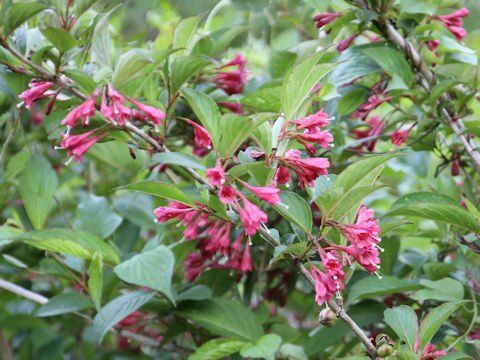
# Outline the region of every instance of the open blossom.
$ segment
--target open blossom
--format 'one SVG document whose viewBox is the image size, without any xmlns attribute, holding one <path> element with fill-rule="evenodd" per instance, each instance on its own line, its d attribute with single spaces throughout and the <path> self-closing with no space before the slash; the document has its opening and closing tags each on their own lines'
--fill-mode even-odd
<svg viewBox="0 0 480 360">
<path fill-rule="evenodd" d="M 321 111 L 306 117 L 290 122 L 296 125 L 298 125 L 292 130 L 285 132 L 289 137 L 296 140 L 305 146 L 306 150 L 313 155 L 315 154 L 316 150 L 314 146 L 307 143 L 316 143 L 321 147 L 327 149 L 329 148 L 329 144 L 334 140 L 333 135 L 327 130 L 321 130 L 319 126 L 325 126 L 329 124 L 328 115 Z M 298 131 L 304 130 L 303 133 Z"/>
<path fill-rule="evenodd" d="M 227 71 L 223 71 L 218 74 L 214 80 L 215 83 L 229 95 L 238 94 L 242 93 L 243 89 L 243 86 L 247 81 L 246 62 L 240 53 L 235 58 L 221 67 L 222 68 L 233 66 L 239 66 L 236 70 Z"/>
<path fill-rule="evenodd" d="M 300 150 L 293 149 L 286 152 L 284 157 L 280 157 L 279 160 L 281 160 L 284 166 L 286 166 L 291 170 L 295 172 L 298 178 L 301 188 L 304 189 L 306 184 L 311 187 L 314 186 L 314 182 L 317 177 L 321 175 L 327 175 L 328 173 L 327 169 L 330 165 L 329 160 L 325 158 L 318 157 L 305 159 L 300 158 Z"/>
<path fill-rule="evenodd" d="M 330 301 L 333 296 L 337 290 L 336 284 L 332 281 L 333 279 L 313 265 L 311 265 L 311 273 L 315 281 L 315 300 L 320 307 L 324 303 Z"/>
<path fill-rule="evenodd" d="M 82 118 L 82 126 L 87 126 L 90 118 L 93 118 L 95 115 L 95 100 L 98 95 L 98 92 L 95 92 L 87 98 L 82 104 L 70 111 L 70 112 L 61 123 L 62 125 L 66 125 L 71 128 L 75 127 L 78 121 Z"/>
<path fill-rule="evenodd" d="M 125 100 L 123 96 L 109 84 L 108 87 L 108 93 L 105 98 L 105 91 L 102 97 L 102 102 L 100 111 L 105 118 L 110 121 L 116 121 L 119 126 L 124 126 L 132 117 L 132 111 L 123 104 L 125 104 Z"/>
<path fill-rule="evenodd" d="M 277 205 L 280 201 L 280 197 L 277 195 L 282 191 L 274 187 L 254 187 L 243 181 L 240 182 L 248 189 L 254 193 L 262 200 L 267 202 L 272 205 Z"/>
<path fill-rule="evenodd" d="M 252 266 L 250 250 L 250 239 L 248 239 L 246 243 L 243 255 L 240 263 L 240 267 L 239 269 L 244 272 L 247 272 L 252 271 L 253 267 Z"/>
<path fill-rule="evenodd" d="M 187 122 L 194 127 L 195 139 L 195 144 L 199 147 L 201 147 L 210 148 L 212 143 L 211 138 L 208 132 L 204 127 L 200 125 L 195 122 L 188 119 L 183 119 Z"/>
<path fill-rule="evenodd" d="M 175 201 L 171 201 L 168 207 L 159 207 L 154 210 L 154 214 L 157 216 L 157 220 L 162 223 L 167 221 L 173 218 L 179 217 L 180 215 L 195 211 L 195 209 L 189 206 L 179 202 Z"/>
<path fill-rule="evenodd" d="M 375 116 L 364 123 L 370 125 L 369 129 L 362 130 L 355 129 L 351 131 L 356 137 L 356 139 L 361 139 L 369 137 L 381 135 L 384 128 L 385 124 L 381 121 L 379 116 Z M 368 140 L 356 148 L 361 149 L 364 145 L 368 151 L 373 151 L 378 140 Z"/>
<path fill-rule="evenodd" d="M 222 167 L 218 165 L 214 168 L 212 168 L 208 169 L 206 175 L 212 185 L 217 185 L 215 186 L 221 187 L 225 181 L 225 176 L 224 171 Z"/>
<path fill-rule="evenodd" d="M 337 18 L 342 16 L 342 14 L 340 13 L 321 13 L 314 16 L 313 19 L 315 22 L 315 27 L 320 28 L 330 23 L 336 19 Z"/>
<path fill-rule="evenodd" d="M 235 202 L 237 206 L 238 212 L 243 225 L 244 225 L 246 235 L 253 236 L 260 227 L 260 223 L 268 221 L 268 216 L 255 205 L 249 201 L 240 193 L 238 193 L 239 197 L 243 200 L 244 210 L 240 205 L 236 197 Z"/>
<path fill-rule="evenodd" d="M 340 291 L 344 289 L 345 272 L 342 269 L 342 265 L 339 257 L 337 252 L 333 251 L 330 251 L 324 254 L 321 254 L 322 262 L 323 267 L 326 271 L 327 276 L 331 278 L 336 287 L 336 291 Z"/>
<path fill-rule="evenodd" d="M 61 134 L 64 138 L 61 144 L 61 147 L 66 150 L 68 150 L 68 155 L 73 156 L 75 161 L 81 161 L 85 152 L 92 146 L 97 142 L 108 134 L 107 131 L 94 136 L 90 136 L 98 130 L 94 129 L 85 133 L 77 135 L 68 134 Z"/>
<path fill-rule="evenodd" d="M 428 343 L 425 348 L 420 357 L 421 360 L 433 360 L 442 356 L 443 356 L 447 355 L 447 351 L 443 350 L 439 351 L 434 351 L 435 349 L 435 345 Z M 420 349 L 420 344 L 418 334 L 415 343 L 415 352 L 418 353 Z"/>
<path fill-rule="evenodd" d="M 462 8 L 448 15 L 438 16 L 438 18 L 444 27 L 445 27 L 456 37 L 458 41 L 462 41 L 467 34 L 467 32 L 462 28 L 463 24 L 463 18 L 468 16 L 469 12 L 467 8 Z"/>
<path fill-rule="evenodd" d="M 147 118 L 151 120 L 154 124 L 158 125 L 162 125 L 162 121 L 165 117 L 165 113 L 159 109 L 156 108 L 151 106 L 140 103 L 131 98 L 127 96 L 128 100 L 137 106 L 140 110 L 140 111 L 144 113 Z"/>
<path fill-rule="evenodd" d="M 311 131 L 315 131 L 319 127 L 323 127 L 329 125 L 329 115 L 320 110 L 318 112 L 302 118 L 298 120 L 292 121 L 290 122 L 297 125 L 296 130 L 307 129 Z"/>
<path fill-rule="evenodd" d="M 235 190 L 232 187 L 228 186 L 222 186 L 222 187 L 219 193 L 219 197 L 220 201 L 224 204 L 233 203 L 236 196 Z"/>
<path fill-rule="evenodd" d="M 19 96 L 24 102 L 26 107 L 30 110 L 32 107 L 35 101 L 49 96 L 53 94 L 45 94 L 45 92 L 55 85 L 51 82 L 37 82 L 36 79 L 32 79 L 29 84 L 30 89 L 23 91 Z"/>
<path fill-rule="evenodd" d="M 408 137 L 409 133 L 412 129 L 413 127 L 417 125 L 416 121 L 413 125 L 406 130 L 403 131 L 399 131 L 398 129 L 393 132 L 392 135 L 391 141 L 393 145 L 398 146 L 402 145 Z"/>
</svg>

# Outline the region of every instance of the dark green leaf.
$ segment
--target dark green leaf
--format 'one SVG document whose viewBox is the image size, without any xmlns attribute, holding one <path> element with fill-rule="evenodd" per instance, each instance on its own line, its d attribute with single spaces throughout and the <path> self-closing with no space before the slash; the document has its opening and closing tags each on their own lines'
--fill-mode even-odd
<svg viewBox="0 0 480 360">
<path fill-rule="evenodd" d="M 446 263 L 426 263 L 423 267 L 423 269 L 428 278 L 432 280 L 439 280 L 447 276 L 452 272 L 456 271 L 458 269 L 454 265 Z"/>
<path fill-rule="evenodd" d="M 363 50 L 363 53 L 368 56 L 378 64 L 388 75 L 393 76 L 397 73 L 407 85 L 411 83 L 413 75 L 410 66 L 406 60 L 404 54 L 400 53 L 400 51 L 394 48 L 386 46 L 372 46 Z"/>
<path fill-rule="evenodd" d="M 415 351 L 415 342 L 418 330 L 417 315 L 411 307 L 404 305 L 402 305 L 397 307 L 390 309 L 385 310 L 384 314 L 386 323 L 392 328 L 403 341 L 407 344 L 411 351 Z"/>
<path fill-rule="evenodd" d="M 76 39 L 67 31 L 60 28 L 50 27 L 41 30 L 42 34 L 58 49 L 60 53 L 63 53 L 70 49 L 76 45 Z"/>
<path fill-rule="evenodd" d="M 171 64 L 170 79 L 170 96 L 173 97 L 190 78 L 196 74 L 203 68 L 207 65 L 211 63 L 208 59 L 200 56 L 186 56 L 175 59 Z"/>
<path fill-rule="evenodd" d="M 425 300 L 452 301 L 460 300 L 463 299 L 464 293 L 464 289 L 462 284 L 458 281 L 451 278 L 445 278 L 440 280 L 434 281 L 423 279 L 419 282 L 426 287 L 424 288 L 426 289 L 418 290 L 410 297 L 418 301 Z"/>
<path fill-rule="evenodd" d="M 98 337 L 98 342 L 102 342 L 101 341 L 110 328 L 152 299 L 155 294 L 154 292 L 134 291 L 120 296 L 114 299 L 104 306 L 97 314 L 94 319 L 94 327 Z"/>
<path fill-rule="evenodd" d="M 262 88 L 256 91 L 245 96 L 241 99 L 241 103 L 248 106 L 252 107 L 258 111 L 273 112 L 278 113 L 281 109 L 281 98 L 282 86 L 274 86 L 272 87 L 268 87 Z"/>
<path fill-rule="evenodd" d="M 154 290 L 158 291 L 163 294 L 174 303 L 175 302 L 171 287 L 171 279 L 175 260 L 171 250 L 161 244 L 155 249 L 143 252 L 134 256 L 128 260 L 118 265 L 114 269 L 115 272 L 123 281 L 141 286 L 145 286 Z"/>
<path fill-rule="evenodd" d="M 113 73 L 113 85 L 117 88 L 123 87 L 140 76 L 145 75 L 144 73 L 140 72 L 147 64 L 151 63 L 151 60 L 150 60 L 138 51 L 133 49 L 121 55 L 116 64 L 115 69 Z"/>
<path fill-rule="evenodd" d="M 9 8 L 6 11 L 5 17 L 1 20 L 4 21 L 3 27 L 3 31 L 5 35 L 7 35 L 24 23 L 26 21 L 40 12 L 48 8 L 49 7 L 42 4 L 29 2 L 17 2 L 11 4 Z"/>
<path fill-rule="evenodd" d="M 177 165 L 194 169 L 197 169 L 205 171 L 208 169 L 198 161 L 198 160 L 191 156 L 183 153 L 175 152 L 170 152 L 168 153 L 156 153 L 152 158 L 151 165 L 156 164 L 166 164 Z"/>
<path fill-rule="evenodd" d="M 35 314 L 40 317 L 53 316 L 77 311 L 87 309 L 93 307 L 91 301 L 84 294 L 76 293 L 66 293 L 57 295 L 53 297 L 45 304 L 38 308 Z"/>
<path fill-rule="evenodd" d="M 101 304 L 102 295 L 103 279 L 103 257 L 101 252 L 95 252 L 92 260 L 90 264 L 89 269 L 88 287 L 90 295 L 95 306 L 97 310 L 100 310 Z"/>
<path fill-rule="evenodd" d="M 194 353 L 188 357 L 188 360 L 216 360 L 227 356 L 239 351 L 245 344 L 245 342 L 233 340 L 225 339 L 214 339 L 206 342 L 196 349 Z"/>
<path fill-rule="evenodd" d="M 349 115 L 355 111 L 358 107 L 362 105 L 365 99 L 366 93 L 365 88 L 358 88 L 343 95 L 339 101 L 338 106 L 338 113 L 341 115 Z"/>
<path fill-rule="evenodd" d="M 39 154 L 35 154 L 25 163 L 24 170 L 20 179 L 19 189 L 25 204 L 25 208 L 30 219 L 35 229 L 39 229 L 43 227 L 49 212 L 58 183 L 56 174 L 47 160 Z"/>
<path fill-rule="evenodd" d="M 122 189 L 139 191 L 147 193 L 156 196 L 162 197 L 168 199 L 174 200 L 188 205 L 193 205 L 193 203 L 185 193 L 177 187 L 168 183 L 153 181 L 142 181 L 134 183 L 115 189 Z"/>
<path fill-rule="evenodd" d="M 311 209 L 309 205 L 302 197 L 295 193 L 291 192 L 285 192 L 285 191 L 279 194 L 281 202 L 273 208 L 289 221 L 297 225 L 310 234 L 312 226 L 312 214 Z"/>
<path fill-rule="evenodd" d="M 282 341 L 282 339 L 279 335 L 275 334 L 267 334 L 258 339 L 254 344 L 250 344 L 246 345 L 240 350 L 240 354 L 244 357 L 263 358 L 267 360 L 275 360 L 275 353 L 279 347 Z"/>
</svg>

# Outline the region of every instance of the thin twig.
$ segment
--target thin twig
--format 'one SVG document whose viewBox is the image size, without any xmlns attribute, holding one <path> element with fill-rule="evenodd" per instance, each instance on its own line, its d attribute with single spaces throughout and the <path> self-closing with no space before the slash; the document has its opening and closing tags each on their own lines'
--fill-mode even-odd
<svg viewBox="0 0 480 360">
<path fill-rule="evenodd" d="M 0 154 L 0 166 L 2 166 L 6 153 L 6 151 L 15 134 L 16 130 L 16 126 L 15 123 L 12 129 L 12 130 L 5 141 L 1 151 Z"/>
</svg>

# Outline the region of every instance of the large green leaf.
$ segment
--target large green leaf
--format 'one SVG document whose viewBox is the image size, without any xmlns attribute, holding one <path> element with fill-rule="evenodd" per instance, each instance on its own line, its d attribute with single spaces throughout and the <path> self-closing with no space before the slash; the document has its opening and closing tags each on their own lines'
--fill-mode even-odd
<svg viewBox="0 0 480 360">
<path fill-rule="evenodd" d="M 331 214 L 330 218 L 334 220 L 340 220 L 346 215 L 353 209 L 360 205 L 363 199 L 367 196 L 376 191 L 385 187 L 385 185 L 369 185 L 367 186 L 360 186 L 354 188 L 343 196 L 342 196 L 340 200 L 334 207 L 329 209 L 328 213 L 332 213 Z"/>
<path fill-rule="evenodd" d="M 285 191 L 279 194 L 281 202 L 273 208 L 289 221 L 297 225 L 310 234 L 312 226 L 312 214 L 311 209 L 307 202 L 303 198 L 297 194 L 292 192 L 287 192 Z"/>
<path fill-rule="evenodd" d="M 256 316 L 246 307 L 242 303 L 222 298 L 214 298 L 214 299 L 195 302 L 184 302 L 175 313 L 180 316 L 196 322 L 211 332 L 218 335 L 223 336 L 240 341 L 255 342 L 263 333 L 262 328 Z"/>
<path fill-rule="evenodd" d="M 135 291 L 122 295 L 114 299 L 104 306 L 97 314 L 94 319 L 94 328 L 98 337 L 98 341 L 99 343 L 110 328 L 152 299 L 155 294 L 154 292 L 136 291 Z"/>
<path fill-rule="evenodd" d="M 411 307 L 404 305 L 403 305 L 390 309 L 385 310 L 384 314 L 386 323 L 392 328 L 403 341 L 407 344 L 411 351 L 415 351 L 415 342 L 418 330 L 418 324 L 417 315 Z"/>
<path fill-rule="evenodd" d="M 184 88 L 182 92 L 198 118 L 211 136 L 214 147 L 218 147 L 218 143 L 221 135 L 220 127 L 221 117 L 220 112 L 216 104 L 208 95 L 196 90 L 188 88 Z"/>
<path fill-rule="evenodd" d="M 156 196 L 177 201 L 189 205 L 193 205 L 192 200 L 181 190 L 177 187 L 168 183 L 148 180 L 146 181 L 142 181 L 123 186 L 115 189 L 120 189 L 140 191 L 146 193 Z"/>
<path fill-rule="evenodd" d="M 205 171 L 208 169 L 198 161 L 198 160 L 191 156 L 183 153 L 175 152 L 169 152 L 167 153 L 157 153 L 153 155 L 152 160 L 150 166 L 156 164 L 166 164 L 177 165 L 194 169 L 197 169 Z"/>
<path fill-rule="evenodd" d="M 245 342 L 235 340 L 225 339 L 214 339 L 204 343 L 200 347 L 195 350 L 195 352 L 188 357 L 188 360 L 216 360 L 227 356 L 239 351 L 245 344 Z"/>
<path fill-rule="evenodd" d="M 391 76 L 398 74 L 404 81 L 407 85 L 411 83 L 413 75 L 410 66 L 406 60 L 404 54 L 398 50 L 392 47 L 384 46 L 372 46 L 366 49 L 362 52 L 376 62 L 385 72 Z"/>
<path fill-rule="evenodd" d="M 348 295 L 348 303 L 350 303 L 357 299 L 361 299 L 371 297 L 414 290 L 423 288 L 423 286 L 418 284 L 399 279 L 395 277 L 385 276 L 380 279 L 375 276 L 368 276 L 356 282 L 349 288 Z"/>
<path fill-rule="evenodd" d="M 116 140 L 101 143 L 97 143 L 90 148 L 87 154 L 89 157 L 97 159 L 105 164 L 121 171 L 125 171 L 133 175 L 137 175 L 142 169 L 150 158 L 150 156 L 146 151 L 140 150 L 135 150 L 135 160 L 130 154 L 128 146 L 120 141 Z"/>
<path fill-rule="evenodd" d="M 70 49 L 76 45 L 76 39 L 67 31 L 63 29 L 59 28 L 52 27 L 48 27 L 41 30 L 42 34 L 58 49 L 60 53 L 63 53 Z"/>
<path fill-rule="evenodd" d="M 48 6 L 42 4 L 29 2 L 15 2 L 10 5 L 2 19 L 3 25 L 3 31 L 4 35 L 7 35 L 24 23 L 26 21 L 40 12 L 48 8 Z"/>
<path fill-rule="evenodd" d="M 282 86 L 274 86 L 272 87 L 265 87 L 258 90 L 245 96 L 241 99 L 241 103 L 248 106 L 252 107 L 258 111 L 273 112 L 277 113 L 280 112 L 281 106 L 281 102 Z"/>
<path fill-rule="evenodd" d="M 97 310 L 99 310 L 101 306 L 102 291 L 103 285 L 103 257 L 101 252 L 95 252 L 89 267 L 89 271 L 88 286 L 89 292 L 93 302 Z"/>
<path fill-rule="evenodd" d="M 457 280 L 450 278 L 444 278 L 444 279 L 433 281 L 425 279 L 420 280 L 420 283 L 425 286 L 425 289 L 418 290 L 410 297 L 413 299 L 419 301 L 427 300 L 448 301 L 455 301 L 463 299 L 464 295 L 464 287 L 462 283 Z"/>
<path fill-rule="evenodd" d="M 338 113 L 341 115 L 349 115 L 355 111 L 358 107 L 362 105 L 365 100 L 366 92 L 365 88 L 358 88 L 351 91 L 342 96 L 339 101 L 338 106 Z"/>
<path fill-rule="evenodd" d="M 116 88 L 120 88 L 126 85 L 133 80 L 145 73 L 139 72 L 148 64 L 152 62 L 137 50 L 132 49 L 127 52 L 121 55 L 118 60 L 116 64 L 115 69 L 113 73 L 113 84 Z"/>
<path fill-rule="evenodd" d="M 227 157 L 235 153 L 238 148 L 250 135 L 256 127 L 257 125 L 252 118 L 242 116 L 232 113 L 227 113 L 222 116 L 221 123 L 221 135 L 218 147 L 218 150 L 221 157 Z"/>
<path fill-rule="evenodd" d="M 99 238 L 92 234 L 85 232 L 68 229 L 53 229 L 37 230 L 18 235 L 18 236 L 14 239 L 44 250 L 63 253 L 87 259 L 91 259 L 96 251 L 101 252 L 105 260 L 116 265 L 120 262 L 117 254 L 113 248 Z"/>
<path fill-rule="evenodd" d="M 443 304 L 430 311 L 420 324 L 419 333 L 420 353 L 423 353 L 423 351 L 427 345 L 442 325 L 446 320 L 461 304 L 465 303 L 465 301 L 457 301 Z"/>
<path fill-rule="evenodd" d="M 102 67 L 111 68 L 111 46 L 110 31 L 109 27 L 110 25 L 109 18 L 112 14 L 121 4 L 119 4 L 109 11 L 101 15 L 100 20 L 96 24 L 94 28 L 92 37 L 91 54 L 92 61 Z"/>
<path fill-rule="evenodd" d="M 275 360 L 275 353 L 279 347 L 282 341 L 282 339 L 279 335 L 275 334 L 267 334 L 258 339 L 254 344 L 249 344 L 245 346 L 240 350 L 240 354 L 244 357 L 261 358 L 268 360 Z"/>
<path fill-rule="evenodd" d="M 195 42 L 195 36 L 199 23 L 203 16 L 203 14 L 183 19 L 182 19 L 175 29 L 172 47 L 182 49 L 174 55 L 175 58 L 180 56 L 189 55 L 191 51 Z"/>
<path fill-rule="evenodd" d="M 118 215 L 116 214 L 105 197 L 96 196 L 92 194 L 85 195 L 78 205 L 75 218 L 73 224 L 73 228 L 80 231 L 87 229 L 90 233 L 94 234 L 103 239 L 109 237 L 120 225 L 123 219 Z"/>
<path fill-rule="evenodd" d="M 40 317 L 53 316 L 72 312 L 86 309 L 94 307 L 88 297 L 82 294 L 74 292 L 76 293 L 66 293 L 57 295 L 53 297 L 45 304 L 38 308 L 35 314 Z"/>
<path fill-rule="evenodd" d="M 413 216 L 447 223 L 480 235 L 480 225 L 475 216 L 470 213 L 458 204 L 452 199 L 446 196 L 434 193 L 424 192 L 419 192 L 405 195 L 396 201 L 392 206 L 390 210 L 387 214 L 388 216 L 399 215 Z"/>
<path fill-rule="evenodd" d="M 47 159 L 40 155 L 36 154 L 25 163 L 23 172 L 20 179 L 19 189 L 25 204 L 25 208 L 30 219 L 35 229 L 39 229 L 43 227 L 50 209 L 58 183 L 56 174 Z"/>
<path fill-rule="evenodd" d="M 316 84 L 329 72 L 337 65 L 329 63 L 317 64 L 325 53 L 321 52 L 313 55 L 304 60 L 289 70 L 285 76 L 282 87 L 283 87 L 282 96 L 282 105 L 286 120 L 292 120 L 297 111 L 308 96 Z"/>
<path fill-rule="evenodd" d="M 173 97 L 190 78 L 196 74 L 203 68 L 207 65 L 211 63 L 210 60 L 200 56 L 186 56 L 175 59 L 171 64 L 170 69 L 170 95 Z"/>
<path fill-rule="evenodd" d="M 77 19 L 79 17 L 90 8 L 97 2 L 100 0 L 75 0 L 74 5 L 74 11 L 76 15 Z"/>
<path fill-rule="evenodd" d="M 126 282 L 147 287 L 160 292 L 170 299 L 174 304 L 175 302 L 171 287 L 171 281 L 175 259 L 172 252 L 166 247 L 161 245 L 154 249 L 143 252 L 134 256 L 128 260 L 116 266 L 114 270 L 119 277 Z"/>
</svg>

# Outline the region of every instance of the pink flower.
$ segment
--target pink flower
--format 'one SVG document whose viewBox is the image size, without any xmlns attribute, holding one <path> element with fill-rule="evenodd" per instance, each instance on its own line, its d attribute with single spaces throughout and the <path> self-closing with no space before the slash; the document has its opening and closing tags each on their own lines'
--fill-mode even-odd
<svg viewBox="0 0 480 360">
<path fill-rule="evenodd" d="M 99 93 L 95 92 L 87 98 L 84 103 L 73 109 L 61 123 L 62 125 L 66 125 L 71 128 L 75 127 L 78 121 L 78 120 L 82 119 L 82 126 L 87 126 L 90 118 L 93 118 L 95 115 L 95 100 Z"/>
<path fill-rule="evenodd" d="M 306 129 L 313 131 L 319 127 L 327 126 L 329 125 L 328 114 L 327 114 L 320 110 L 316 113 L 310 115 L 306 117 L 299 119 L 300 120 L 291 121 L 291 123 L 298 125 L 295 130 Z"/>
<path fill-rule="evenodd" d="M 339 13 L 321 13 L 314 16 L 313 19 L 315 21 L 315 25 L 318 29 L 330 23 L 343 14 Z"/>
<path fill-rule="evenodd" d="M 336 47 L 339 52 L 341 52 L 347 49 L 351 46 L 352 43 L 358 35 L 358 33 L 355 33 L 353 34 L 347 38 L 339 42 Z"/>
<path fill-rule="evenodd" d="M 235 269 L 240 269 L 240 262 L 241 246 L 241 242 L 244 236 L 244 233 L 242 232 L 233 243 L 230 248 L 230 259 L 228 263 L 228 266 Z"/>
<path fill-rule="evenodd" d="M 194 127 L 195 139 L 195 144 L 200 147 L 203 147 L 210 148 L 212 143 L 211 138 L 207 130 L 203 127 L 195 122 L 188 119 L 183 119 L 187 122 Z"/>
<path fill-rule="evenodd" d="M 217 185 L 215 186 L 221 187 L 225 181 L 225 176 L 224 171 L 222 167 L 218 165 L 214 168 L 212 168 L 208 169 L 206 175 L 212 185 Z"/>
<path fill-rule="evenodd" d="M 231 110 L 231 111 L 240 115 L 243 115 L 243 112 L 240 103 L 230 102 L 219 102 L 218 104 L 227 109 Z"/>
<path fill-rule="evenodd" d="M 254 187 L 243 181 L 240 182 L 247 188 L 254 193 L 262 200 L 267 202 L 272 205 L 276 205 L 281 201 L 279 196 L 277 195 L 282 191 L 273 187 Z"/>
<path fill-rule="evenodd" d="M 327 168 L 330 166 L 329 160 L 325 158 L 318 157 L 314 158 L 303 159 L 299 157 L 299 150 L 291 150 L 285 153 L 286 156 L 280 159 L 292 170 L 296 173 L 299 182 L 302 189 L 304 189 L 306 184 L 313 188 L 315 179 L 319 176 L 328 174 Z"/>
<path fill-rule="evenodd" d="M 439 56 L 438 52 L 436 50 L 440 43 L 439 40 L 428 40 L 427 42 L 427 46 L 430 50 L 430 51 L 434 52 L 435 56 Z"/>
<path fill-rule="evenodd" d="M 219 197 L 220 201 L 224 204 L 233 203 L 236 196 L 235 190 L 232 187 L 228 186 L 222 186 L 222 187 L 219 193 Z"/>
<path fill-rule="evenodd" d="M 434 352 L 435 348 L 434 344 L 428 343 L 421 355 L 420 358 L 422 360 L 433 360 L 442 356 L 447 355 L 447 351 L 443 350 Z M 417 336 L 415 343 L 415 352 L 418 353 L 420 349 L 420 345 L 418 335 Z"/>
<path fill-rule="evenodd" d="M 179 217 L 179 216 L 190 212 L 195 211 L 195 209 L 187 205 L 180 203 L 176 201 L 171 201 L 168 207 L 159 207 L 154 210 L 154 213 L 157 217 L 159 222 L 165 222 L 173 218 Z"/>
<path fill-rule="evenodd" d="M 325 149 L 329 149 L 329 143 L 334 141 L 333 135 L 332 135 L 329 130 L 324 130 L 314 133 L 310 133 L 306 131 L 305 133 L 292 136 L 292 138 L 298 138 L 304 141 L 313 143 L 317 143 L 321 147 Z"/>
<path fill-rule="evenodd" d="M 206 266 L 205 263 L 208 259 L 201 254 L 195 253 L 188 254 L 184 263 L 185 267 L 185 277 L 188 281 L 193 282 L 203 270 Z"/>
<path fill-rule="evenodd" d="M 324 303 L 330 301 L 332 297 L 336 290 L 336 286 L 335 285 L 328 276 L 313 265 L 311 265 L 311 273 L 314 278 L 315 282 L 315 300 L 320 307 Z"/>
<path fill-rule="evenodd" d="M 376 136 L 380 136 L 385 126 L 383 122 L 380 120 L 379 116 L 374 116 L 369 120 L 364 123 L 369 124 L 370 128 L 366 130 L 361 130 L 355 129 L 351 131 L 355 136 L 356 134 L 356 139 L 362 139 L 368 137 Z M 364 145 L 368 151 L 374 151 L 375 145 L 378 140 L 370 140 L 357 147 L 357 149 L 361 149 Z"/>
<path fill-rule="evenodd" d="M 246 243 L 246 244 L 242 258 L 240 265 L 240 270 L 244 272 L 248 272 L 252 271 L 253 267 L 252 266 L 250 251 L 250 239 L 248 239 Z"/>
<path fill-rule="evenodd" d="M 392 99 L 394 97 L 388 97 L 381 99 L 378 98 L 376 94 L 375 94 L 371 96 L 370 96 L 366 103 L 365 103 L 356 110 L 351 116 L 353 118 L 360 118 L 364 121 L 372 110 L 376 109 L 377 107 L 383 103 Z"/>
<path fill-rule="evenodd" d="M 140 103 L 131 98 L 127 96 L 128 100 L 137 106 L 145 115 L 148 118 L 155 124 L 157 125 L 161 125 L 162 121 L 165 117 L 165 113 L 162 111 L 154 107 Z"/>
<path fill-rule="evenodd" d="M 229 62 L 220 67 L 223 68 L 231 66 L 237 66 L 235 65 L 241 66 L 245 66 L 247 62 L 244 58 L 243 60 L 242 54 L 237 54 L 235 58 Z"/>
<path fill-rule="evenodd" d="M 463 19 L 461 18 L 468 16 L 469 12 L 467 8 L 462 8 L 448 15 L 438 17 L 443 26 L 447 28 L 453 34 L 454 34 L 458 41 L 462 41 L 465 36 L 467 35 L 466 30 L 462 28 L 463 24 Z"/>
<path fill-rule="evenodd" d="M 79 135 L 63 134 L 64 139 L 61 144 L 61 147 L 66 150 L 68 150 L 68 156 L 74 156 L 74 161 L 81 161 L 85 152 L 92 146 L 97 142 L 108 134 L 107 132 L 101 133 L 98 135 L 89 137 L 98 130 L 97 129 L 95 129 Z"/>
<path fill-rule="evenodd" d="M 321 254 L 322 264 L 326 271 L 327 276 L 331 277 L 332 280 L 336 287 L 336 291 L 340 291 L 344 289 L 343 281 L 345 280 L 345 274 L 342 269 L 342 265 L 340 262 L 338 254 L 334 251 L 331 251 L 324 254 Z"/>
<path fill-rule="evenodd" d="M 260 222 L 266 222 L 268 219 L 267 215 L 262 211 L 255 205 L 249 201 L 240 193 L 238 193 L 243 202 L 245 209 L 242 209 L 236 197 L 234 202 L 236 203 L 240 218 L 245 229 L 246 236 L 247 235 L 253 236 L 260 227 Z"/>
<path fill-rule="evenodd" d="M 402 131 L 399 131 L 398 129 L 393 132 L 392 135 L 391 141 L 393 145 L 398 146 L 402 145 L 408 137 L 409 133 L 414 126 L 416 126 L 417 123 L 415 122 L 411 127 L 406 130 Z"/>
<path fill-rule="evenodd" d="M 243 86 L 247 81 L 247 75 L 245 67 L 246 62 L 240 53 L 233 60 L 220 67 L 223 68 L 233 66 L 238 66 L 238 70 L 233 70 L 226 72 L 219 72 L 219 73 L 214 80 L 215 83 L 229 95 L 236 94 L 240 94 L 243 90 Z"/>
<path fill-rule="evenodd" d="M 33 125 L 37 126 L 43 123 L 44 119 L 43 114 L 39 111 L 34 111 L 30 116 L 30 123 Z"/>
<path fill-rule="evenodd" d="M 275 182 L 276 182 L 282 185 L 288 184 L 290 181 L 290 174 L 289 170 L 285 167 L 283 166 L 279 166 L 276 173 L 275 178 Z"/>
<path fill-rule="evenodd" d="M 36 79 L 32 79 L 29 84 L 30 89 L 23 91 L 19 96 L 23 101 L 30 111 L 35 101 L 50 96 L 51 94 L 47 95 L 44 93 L 48 90 L 55 84 L 51 82 L 39 82 L 38 83 Z"/>
<path fill-rule="evenodd" d="M 215 228 L 215 230 L 209 230 L 207 231 L 211 236 L 205 246 L 204 249 L 209 252 L 214 253 L 218 252 L 223 255 L 227 254 L 229 247 L 230 241 L 230 237 L 231 223 L 224 223 L 219 229 L 217 224 L 213 225 Z"/>
</svg>

